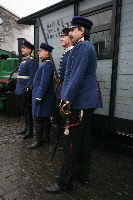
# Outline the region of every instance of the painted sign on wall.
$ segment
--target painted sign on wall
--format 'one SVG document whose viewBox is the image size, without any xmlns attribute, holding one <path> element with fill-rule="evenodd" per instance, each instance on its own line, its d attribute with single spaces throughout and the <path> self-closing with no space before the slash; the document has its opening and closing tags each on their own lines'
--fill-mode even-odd
<svg viewBox="0 0 133 200">
<path fill-rule="evenodd" d="M 61 32 L 63 28 L 68 27 L 70 27 L 70 21 L 67 21 L 70 19 L 66 18 L 61 18 L 59 19 L 51 21 L 53 22 L 48 22 L 46 25 L 46 30 L 45 28 L 46 34 L 47 39 L 53 39 L 55 37 L 59 37 Z"/>
</svg>

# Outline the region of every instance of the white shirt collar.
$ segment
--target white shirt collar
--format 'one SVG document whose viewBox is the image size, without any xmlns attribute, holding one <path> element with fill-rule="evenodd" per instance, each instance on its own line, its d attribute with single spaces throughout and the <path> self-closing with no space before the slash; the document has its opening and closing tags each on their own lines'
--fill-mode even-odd
<svg viewBox="0 0 133 200">
<path fill-rule="evenodd" d="M 84 37 L 83 37 L 79 39 L 78 42 L 83 42 L 84 41 Z"/>
<path fill-rule="evenodd" d="M 70 46 L 66 48 L 65 47 L 65 52 L 70 51 L 72 49 L 73 49 L 74 46 Z"/>
</svg>

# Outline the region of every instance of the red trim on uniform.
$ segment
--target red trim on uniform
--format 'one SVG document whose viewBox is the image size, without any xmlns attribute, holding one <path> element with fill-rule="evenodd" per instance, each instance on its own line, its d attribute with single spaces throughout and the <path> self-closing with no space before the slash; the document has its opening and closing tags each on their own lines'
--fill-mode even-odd
<svg viewBox="0 0 133 200">
<path fill-rule="evenodd" d="M 70 149 L 72 152 L 72 142 L 70 145 Z"/>
<path fill-rule="evenodd" d="M 79 125 L 80 123 L 79 121 L 77 124 L 73 124 L 63 127 L 64 128 L 70 127 L 73 126 L 71 127 Z"/>
<path fill-rule="evenodd" d="M 0 82 L 6 82 L 7 84 L 8 80 L 6 80 L 0 79 Z"/>
</svg>

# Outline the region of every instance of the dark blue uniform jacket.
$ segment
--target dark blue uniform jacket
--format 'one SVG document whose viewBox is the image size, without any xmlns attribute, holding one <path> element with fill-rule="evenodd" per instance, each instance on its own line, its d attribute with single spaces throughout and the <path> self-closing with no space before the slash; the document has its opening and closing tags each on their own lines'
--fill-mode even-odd
<svg viewBox="0 0 133 200">
<path fill-rule="evenodd" d="M 31 86 L 33 83 L 34 76 L 37 70 L 38 66 L 37 62 L 31 57 L 32 58 L 28 58 L 27 60 L 21 62 L 19 66 L 18 75 L 19 77 L 23 77 L 21 78 L 17 78 L 16 90 L 15 91 L 16 95 L 19 95 L 24 94 L 25 88 Z"/>
<path fill-rule="evenodd" d="M 97 108 L 98 106 L 99 93 L 98 92 L 97 81 L 96 74 L 97 60 L 95 51 L 94 47 L 91 42 L 87 41 L 83 41 L 85 42 L 80 42 L 76 44 L 70 53 L 67 63 L 62 92 L 62 99 L 66 101 L 70 101 L 71 105 L 71 109 L 80 109 Z"/>
<path fill-rule="evenodd" d="M 62 57 L 60 62 L 59 71 L 59 80 L 60 82 L 58 86 L 56 91 L 56 95 L 57 99 L 61 99 L 61 95 L 62 87 L 64 80 L 65 73 L 66 69 L 67 60 L 70 53 L 71 49 L 67 51 L 62 55 Z"/>
<path fill-rule="evenodd" d="M 38 69 L 35 75 L 33 83 L 32 100 L 32 116 L 35 117 L 52 117 L 54 114 L 56 107 L 56 98 L 53 86 L 54 65 L 51 61 L 50 61 L 45 61 L 47 62 L 42 63 L 40 67 Z M 42 103 L 38 104 L 39 105 L 35 104 L 36 97 L 42 100 Z"/>
</svg>

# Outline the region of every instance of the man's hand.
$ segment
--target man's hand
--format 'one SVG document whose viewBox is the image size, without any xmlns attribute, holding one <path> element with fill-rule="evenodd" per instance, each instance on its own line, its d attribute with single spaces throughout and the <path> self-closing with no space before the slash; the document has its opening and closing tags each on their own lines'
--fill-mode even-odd
<svg viewBox="0 0 133 200">
<path fill-rule="evenodd" d="M 24 93 L 27 100 L 30 100 L 32 97 L 32 90 L 30 86 L 25 88 L 25 92 Z"/>
<path fill-rule="evenodd" d="M 32 84 L 31 86 L 28 86 L 25 88 L 25 92 L 31 92 L 32 90 Z"/>
</svg>

